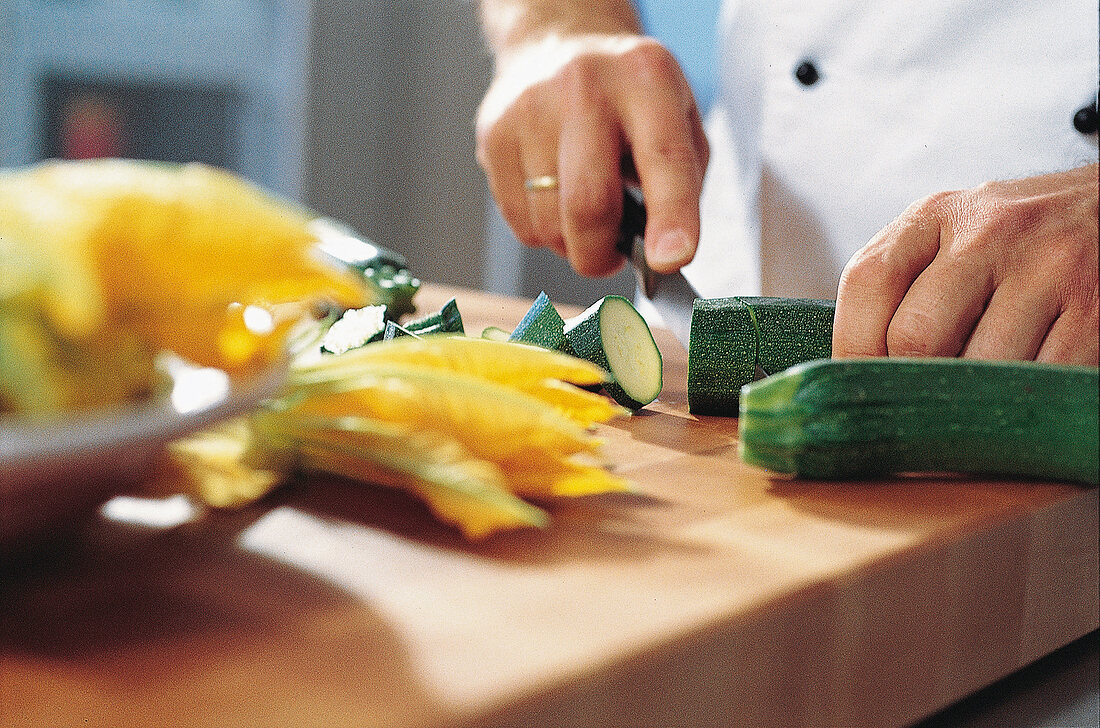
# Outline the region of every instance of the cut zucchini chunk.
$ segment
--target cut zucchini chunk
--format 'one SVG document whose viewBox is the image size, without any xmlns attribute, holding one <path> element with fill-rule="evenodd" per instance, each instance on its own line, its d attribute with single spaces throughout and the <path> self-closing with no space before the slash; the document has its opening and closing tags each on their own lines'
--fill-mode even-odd
<svg viewBox="0 0 1100 728">
<path fill-rule="evenodd" d="M 879 358 L 858 360 L 821 360 L 805 363 L 747 386 L 742 390 L 739 425 L 741 457 L 748 463 L 782 473 L 821 479 L 861 478 L 904 473 L 952 472 L 1038 478 L 1096 485 L 1098 481 L 1098 375 L 1096 367 L 956 359 Z"/>
<path fill-rule="evenodd" d="M 759 297 L 740 297 L 741 301 L 751 310 L 757 329 L 757 362 L 766 374 L 775 374 L 801 362 L 831 357 L 831 349 L 835 301 L 827 300 Z"/>
<path fill-rule="evenodd" d="M 510 336 L 509 332 L 499 327 L 493 326 L 487 326 L 482 331 L 481 338 L 496 341 L 507 341 Z"/>
<path fill-rule="evenodd" d="M 739 391 L 744 384 L 753 381 L 757 351 L 756 328 L 750 310 L 739 298 L 695 299 L 690 328 L 687 389 L 689 409 L 692 414 L 733 416 L 737 414 Z"/>
<path fill-rule="evenodd" d="M 619 404 L 633 411 L 638 410 L 656 399 L 662 389 L 663 379 L 663 361 L 648 325 L 630 302 L 621 296 L 609 295 L 598 301 L 583 312 L 565 323 L 565 337 L 574 355 L 589 360 L 610 372 L 611 380 L 603 388 Z"/>
<path fill-rule="evenodd" d="M 455 333 L 460 334 L 464 333 L 463 321 L 455 299 L 451 298 L 443 305 L 439 311 L 421 318 L 411 321 L 403 325 L 407 332 L 414 334 Z"/>
<path fill-rule="evenodd" d="M 531 344 L 545 348 L 555 350 L 561 349 L 564 339 L 564 328 L 565 322 L 544 291 L 540 292 L 527 312 L 510 336 L 508 340 Z"/>
<path fill-rule="evenodd" d="M 798 363 L 830 356 L 835 301 L 826 300 L 759 297 L 732 297 L 713 299 L 697 299 L 693 307 L 688 361 L 688 389 L 689 409 L 693 414 L 737 416 L 741 387 L 755 380 L 758 365 L 766 374 L 774 374 Z"/>
</svg>

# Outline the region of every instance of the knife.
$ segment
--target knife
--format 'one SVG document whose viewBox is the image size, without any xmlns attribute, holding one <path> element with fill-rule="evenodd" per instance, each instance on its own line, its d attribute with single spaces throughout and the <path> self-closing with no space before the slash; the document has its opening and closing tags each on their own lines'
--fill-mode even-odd
<svg viewBox="0 0 1100 728">
<path fill-rule="evenodd" d="M 661 317 L 664 323 L 690 353 L 690 335 L 693 306 L 698 294 L 680 271 L 668 274 L 659 273 L 651 269 L 645 259 L 644 238 L 647 216 L 640 189 L 625 186 L 623 194 L 623 209 L 616 249 L 629 259 L 635 272 L 638 293 L 650 301 Z M 754 379 L 759 380 L 769 376 L 759 363 L 755 362 Z"/>
<path fill-rule="evenodd" d="M 679 270 L 670 274 L 657 273 L 650 268 L 645 260 L 644 238 L 647 216 L 640 190 L 633 187 L 625 187 L 623 194 L 623 209 L 616 249 L 630 260 L 635 272 L 638 292 L 649 300 L 660 315 L 664 323 L 685 347 L 689 347 L 691 317 L 694 301 L 699 295 Z"/>
</svg>

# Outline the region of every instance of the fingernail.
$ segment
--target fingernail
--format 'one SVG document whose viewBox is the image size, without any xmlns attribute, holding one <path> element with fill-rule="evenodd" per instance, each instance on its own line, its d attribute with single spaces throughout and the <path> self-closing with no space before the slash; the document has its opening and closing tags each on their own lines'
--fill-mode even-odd
<svg viewBox="0 0 1100 728">
<path fill-rule="evenodd" d="M 669 268 L 678 267 L 686 262 L 687 258 L 691 255 L 691 241 L 685 232 L 680 229 L 674 229 L 666 232 L 657 239 L 655 245 L 651 250 L 647 250 L 647 258 L 651 266 L 658 268 Z"/>
</svg>

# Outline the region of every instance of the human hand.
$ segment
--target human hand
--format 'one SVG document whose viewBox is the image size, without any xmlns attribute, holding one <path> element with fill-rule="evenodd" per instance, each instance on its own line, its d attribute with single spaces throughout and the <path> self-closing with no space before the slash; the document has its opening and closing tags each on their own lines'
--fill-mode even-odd
<svg viewBox="0 0 1100 728">
<path fill-rule="evenodd" d="M 1074 170 L 1005 182 L 990 182 L 969 190 L 940 193 L 914 203 L 851 259 L 840 278 L 832 349 L 835 357 L 880 356 L 937 356 L 1098 364 L 1098 166 L 1094 164 Z"/>
<path fill-rule="evenodd" d="M 547 247 L 566 258 L 582 276 L 607 276 L 622 268 L 624 257 L 614 249 L 620 221 L 623 183 L 640 183 L 647 204 L 646 257 L 652 269 L 671 273 L 693 259 L 699 236 L 699 197 L 709 152 L 698 111 L 686 79 L 670 52 L 652 38 L 627 33 L 542 37 L 498 59 L 497 74 L 479 110 L 477 121 L 477 155 L 499 208 L 518 239 L 530 247 Z M 547 175 L 558 178 L 558 189 L 526 190 L 523 181 Z"/>
</svg>

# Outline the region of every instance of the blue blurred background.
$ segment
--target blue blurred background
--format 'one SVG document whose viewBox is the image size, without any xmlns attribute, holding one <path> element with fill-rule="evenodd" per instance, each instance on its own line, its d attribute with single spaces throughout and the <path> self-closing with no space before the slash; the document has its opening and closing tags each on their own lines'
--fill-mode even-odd
<svg viewBox="0 0 1100 728">
<path fill-rule="evenodd" d="M 467 0 L 84 0 L 0 0 L 0 165 L 21 165 L 49 157 L 122 156 L 180 161 L 195 160 L 228 167 L 272 189 L 346 221 L 370 237 L 405 254 L 423 279 L 532 296 L 544 289 L 560 302 L 586 303 L 604 293 L 628 289 L 629 278 L 583 282 L 554 257 L 526 250 L 512 239 L 488 197 L 473 151 L 473 118 L 492 68 L 477 27 L 476 4 Z M 663 40 L 680 59 L 703 107 L 714 97 L 714 32 L 719 0 L 698 0 L 687 5 L 669 0 L 646 0 L 637 7 L 649 32 Z"/>
<path fill-rule="evenodd" d="M 705 111 L 713 101 L 716 89 L 716 31 L 721 0 L 697 0 L 693 2 L 677 3 L 666 0 L 646 0 L 635 3 L 647 33 L 661 39 L 673 53 L 683 67 L 701 108 Z"/>
</svg>

